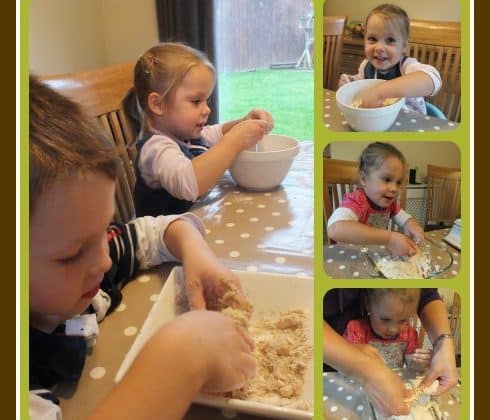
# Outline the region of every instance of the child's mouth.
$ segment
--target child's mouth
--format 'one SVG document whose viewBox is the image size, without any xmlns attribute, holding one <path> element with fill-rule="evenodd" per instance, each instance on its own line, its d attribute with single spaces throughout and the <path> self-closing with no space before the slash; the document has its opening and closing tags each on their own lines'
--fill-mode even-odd
<svg viewBox="0 0 490 420">
<path fill-rule="evenodd" d="M 83 298 L 92 298 L 96 295 L 100 288 L 100 284 L 97 284 L 96 286 L 87 292 L 82 295 Z"/>
</svg>

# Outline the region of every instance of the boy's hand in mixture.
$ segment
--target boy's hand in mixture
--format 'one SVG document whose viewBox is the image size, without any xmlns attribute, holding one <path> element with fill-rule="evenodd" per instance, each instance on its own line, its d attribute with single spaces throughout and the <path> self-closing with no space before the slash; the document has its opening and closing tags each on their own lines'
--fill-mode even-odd
<svg viewBox="0 0 490 420">
<path fill-rule="evenodd" d="M 183 314 L 163 326 L 149 341 L 144 347 L 134 364 L 137 365 L 138 359 L 150 361 L 149 366 L 158 366 L 158 359 L 163 364 L 162 357 L 167 355 L 165 362 L 184 366 L 180 371 L 188 373 L 188 378 L 197 389 L 197 391 L 226 392 L 242 387 L 256 373 L 256 361 L 252 354 L 254 343 L 248 334 L 228 317 L 220 313 L 212 311 L 191 311 Z"/>
<path fill-rule="evenodd" d="M 199 309 L 220 310 L 225 306 L 229 306 L 238 309 L 251 310 L 251 306 L 247 298 L 242 289 L 240 281 L 237 275 L 224 266 L 214 256 L 201 256 L 197 255 L 192 264 L 185 264 L 184 269 L 185 281 L 191 310 Z"/>
<path fill-rule="evenodd" d="M 387 245 L 389 249 L 394 256 L 409 256 L 414 255 L 417 251 L 416 245 L 414 243 L 410 238 L 403 234 L 396 232 L 391 232 L 390 239 Z"/>
</svg>

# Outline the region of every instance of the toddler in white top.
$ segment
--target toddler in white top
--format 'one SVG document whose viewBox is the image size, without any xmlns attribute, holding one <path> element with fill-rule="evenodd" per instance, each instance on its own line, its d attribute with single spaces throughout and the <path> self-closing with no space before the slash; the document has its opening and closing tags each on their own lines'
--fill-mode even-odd
<svg viewBox="0 0 490 420">
<path fill-rule="evenodd" d="M 354 80 L 367 79 L 384 79 L 388 82 L 379 84 L 365 92 L 362 97 L 361 106 L 367 108 L 380 107 L 386 99 L 405 97 L 407 108 L 426 115 L 427 111 L 424 96 L 434 96 L 440 89 L 442 85 L 440 74 L 433 66 L 420 63 L 415 58 L 406 56 L 405 52 L 408 43 L 410 24 L 409 18 L 405 10 L 395 5 L 389 4 L 383 4 L 373 9 L 368 15 L 365 23 L 364 46 L 365 59 L 360 64 L 358 74 L 354 75 L 341 74 L 339 87 Z"/>
</svg>

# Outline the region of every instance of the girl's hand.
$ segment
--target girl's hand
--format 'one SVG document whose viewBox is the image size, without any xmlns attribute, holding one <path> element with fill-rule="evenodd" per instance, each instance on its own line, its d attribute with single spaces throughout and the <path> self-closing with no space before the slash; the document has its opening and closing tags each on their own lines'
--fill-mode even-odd
<svg viewBox="0 0 490 420">
<path fill-rule="evenodd" d="M 266 134 L 267 134 L 273 129 L 274 125 L 274 121 L 272 115 L 267 111 L 259 109 L 252 109 L 244 118 L 244 120 L 261 120 L 266 121 L 268 125 L 267 127 Z"/>
<path fill-rule="evenodd" d="M 240 151 L 247 149 L 253 146 L 262 139 L 264 135 L 268 132 L 269 127 L 269 123 L 267 121 L 259 119 L 247 119 L 235 125 L 228 131 L 227 136 L 233 138 L 233 142 L 239 145 Z"/>
<path fill-rule="evenodd" d="M 417 348 L 413 354 L 406 355 L 407 363 L 414 367 L 415 369 L 420 370 L 424 370 L 428 368 L 430 364 L 432 357 L 432 350 L 423 348 Z"/>
<path fill-rule="evenodd" d="M 415 219 L 411 218 L 406 223 L 404 227 L 406 234 L 412 238 L 414 242 L 418 245 L 422 243 L 424 239 L 424 232 L 423 230 Z"/>
<path fill-rule="evenodd" d="M 403 234 L 396 232 L 391 232 L 390 240 L 387 245 L 392 254 L 396 256 L 409 256 L 414 255 L 417 251 L 416 245 L 414 243 L 410 238 Z"/>
<path fill-rule="evenodd" d="M 365 108 L 373 108 L 382 107 L 383 103 L 386 98 L 380 94 L 377 88 L 376 87 L 371 89 L 370 89 L 363 93 L 361 97 L 361 103 L 360 107 Z"/>
</svg>

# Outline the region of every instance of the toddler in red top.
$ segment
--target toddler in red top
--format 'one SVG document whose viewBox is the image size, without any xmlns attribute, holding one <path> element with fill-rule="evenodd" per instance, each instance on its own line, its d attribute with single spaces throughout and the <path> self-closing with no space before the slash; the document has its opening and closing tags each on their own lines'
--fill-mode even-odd
<svg viewBox="0 0 490 420">
<path fill-rule="evenodd" d="M 424 238 L 424 232 L 415 219 L 401 208 L 398 201 L 403 179 L 406 173 L 406 160 L 402 153 L 394 146 L 387 143 L 376 142 L 368 145 L 363 151 L 359 160 L 359 172 L 358 189 L 345 195 L 341 204 L 332 214 L 328 221 L 327 232 L 330 239 L 339 242 L 345 242 L 357 244 L 374 244 L 387 246 L 393 255 L 399 256 L 414 255 L 417 251 L 417 246 Z M 401 232 L 389 230 L 389 224 L 391 220 L 400 228 Z"/>
<path fill-rule="evenodd" d="M 367 314 L 367 318 L 349 321 L 343 334 L 344 338 L 354 344 L 373 346 L 391 369 L 407 366 L 422 369 L 429 366 L 431 357 L 431 351 L 426 349 L 417 349 L 417 331 L 408 322 L 415 316 L 420 294 L 420 289 L 364 289 L 364 303 Z"/>
</svg>

